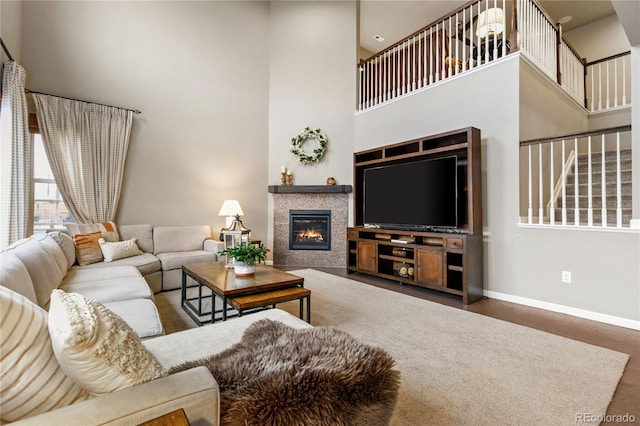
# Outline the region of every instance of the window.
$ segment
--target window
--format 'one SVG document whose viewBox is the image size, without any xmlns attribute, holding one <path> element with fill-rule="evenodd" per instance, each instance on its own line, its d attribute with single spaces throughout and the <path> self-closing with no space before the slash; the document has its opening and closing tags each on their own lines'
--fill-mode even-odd
<svg viewBox="0 0 640 426">
<path fill-rule="evenodd" d="M 33 182 L 34 186 L 33 191 L 34 196 L 33 205 L 33 233 L 41 233 L 53 229 L 60 229 L 64 227 L 64 223 L 74 222 L 67 209 L 62 199 L 48 162 L 41 135 L 33 134 L 33 154 L 34 158 L 33 165 Z"/>
</svg>

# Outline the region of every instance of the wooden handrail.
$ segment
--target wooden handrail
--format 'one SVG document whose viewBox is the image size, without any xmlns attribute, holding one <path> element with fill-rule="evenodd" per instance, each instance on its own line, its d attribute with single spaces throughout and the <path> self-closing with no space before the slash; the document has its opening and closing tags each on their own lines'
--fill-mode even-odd
<svg viewBox="0 0 640 426">
<path fill-rule="evenodd" d="M 459 12 L 473 4 L 479 3 L 477 0 L 471 0 L 463 5 L 454 10 L 454 11 L 439 18 L 409 35 L 405 37 L 399 41 L 365 59 L 361 60 L 359 64 L 370 61 L 372 59 L 378 56 L 380 56 L 397 47 L 402 44 L 409 39 L 425 31 L 448 18 L 455 16 Z"/>
<path fill-rule="evenodd" d="M 589 66 L 594 65 L 621 57 L 632 54 L 631 53 L 631 51 L 626 51 L 628 52 L 625 52 L 614 55 L 587 63 L 584 65 Z"/>
<path fill-rule="evenodd" d="M 538 144 L 548 143 L 556 141 L 587 137 L 613 133 L 631 131 L 631 125 L 626 125 L 624 126 L 619 126 L 596 130 L 587 131 L 576 133 L 552 137 L 533 139 L 519 142 L 521 147 L 526 146 Z"/>
</svg>

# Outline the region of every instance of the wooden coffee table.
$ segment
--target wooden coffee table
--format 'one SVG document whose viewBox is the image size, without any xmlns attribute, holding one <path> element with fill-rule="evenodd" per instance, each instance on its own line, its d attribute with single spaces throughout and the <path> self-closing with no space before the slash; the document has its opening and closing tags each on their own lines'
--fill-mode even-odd
<svg viewBox="0 0 640 426">
<path fill-rule="evenodd" d="M 300 277 L 267 266 L 257 265 L 254 276 L 248 277 L 237 277 L 232 269 L 225 268 L 225 262 L 211 262 L 207 263 L 184 265 L 182 269 L 182 290 L 181 301 L 184 311 L 199 325 L 214 323 L 218 318 L 225 322 L 229 316 L 227 308 L 231 299 L 244 296 L 261 294 L 265 297 L 260 297 L 263 303 L 253 307 L 258 308 L 283 302 L 282 297 L 277 300 L 275 291 L 296 287 L 304 287 L 304 279 Z M 199 287 L 197 297 L 187 298 L 187 288 Z M 307 297 L 307 303 L 309 307 L 309 294 L 293 296 L 296 292 L 292 292 L 292 300 L 298 299 L 302 302 L 301 297 Z M 222 299 L 222 309 L 215 310 L 215 297 Z M 211 309 L 204 310 L 203 301 L 211 299 Z M 192 278 L 198 285 L 187 286 L 187 277 Z M 211 294 L 203 294 L 203 289 L 209 289 Z M 210 320 L 201 320 L 201 317 L 210 316 Z M 274 298 L 269 297 L 272 293 Z"/>
</svg>

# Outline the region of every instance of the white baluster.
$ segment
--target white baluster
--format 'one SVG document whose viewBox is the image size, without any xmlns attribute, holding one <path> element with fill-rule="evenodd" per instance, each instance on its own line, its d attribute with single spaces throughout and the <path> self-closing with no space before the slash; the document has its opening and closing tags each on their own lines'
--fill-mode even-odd
<svg viewBox="0 0 640 426">
<path fill-rule="evenodd" d="M 416 46 L 415 35 L 412 39 L 412 46 L 411 73 L 412 78 L 411 85 L 411 89 L 412 91 L 416 89 L 416 67 L 417 63 L 416 56 Z"/>
<path fill-rule="evenodd" d="M 601 222 L 602 227 L 607 227 L 607 214 L 606 191 L 606 179 L 605 156 L 605 134 L 602 134 L 601 151 L 601 165 L 602 175 L 601 184 L 601 188 L 602 208 L 601 206 L 602 224 Z"/>
<path fill-rule="evenodd" d="M 463 66 L 463 71 L 467 69 L 466 50 L 466 44 L 467 46 L 466 39 L 467 39 L 466 34 L 466 9 L 463 9 L 463 15 L 462 20 L 463 26 L 462 30 L 463 30 L 462 54 Z"/>
<path fill-rule="evenodd" d="M 574 140 L 574 185 L 575 189 L 574 194 L 574 224 L 579 227 L 580 222 L 579 215 L 580 217 L 579 206 L 579 180 L 578 173 L 579 175 L 578 156 L 578 139 L 577 136 Z"/>
<path fill-rule="evenodd" d="M 610 105 L 610 84 L 609 65 L 609 61 L 605 62 L 606 66 L 606 108 L 609 109 Z"/>
<path fill-rule="evenodd" d="M 616 173 L 617 183 L 616 187 L 617 195 L 616 215 L 617 221 L 617 227 L 622 227 L 622 199 L 621 176 L 621 170 L 620 147 L 620 132 L 616 132 Z"/>
<path fill-rule="evenodd" d="M 617 107 L 618 105 L 618 62 L 617 58 L 615 59 L 614 60 L 614 107 Z"/>
<path fill-rule="evenodd" d="M 592 66 L 588 68 L 591 72 L 590 71 L 591 85 L 591 106 L 590 110 L 591 112 L 595 111 L 594 106 L 595 93 L 594 84 L 594 67 Z"/>
<path fill-rule="evenodd" d="M 602 96 L 603 98 L 602 89 L 602 76 L 601 63 L 598 63 L 599 86 L 598 106 L 598 110 L 601 110 L 602 108 Z"/>
<path fill-rule="evenodd" d="M 627 104 L 626 101 L 626 56 L 622 56 L 622 70 L 623 68 L 622 79 L 623 86 L 622 93 L 622 104 L 623 106 Z"/>
<path fill-rule="evenodd" d="M 588 136 L 588 226 L 591 227 L 593 226 L 593 200 L 592 187 L 593 183 L 592 178 L 592 158 L 591 153 L 592 149 L 591 144 L 591 136 Z"/>
<path fill-rule="evenodd" d="M 554 178 L 554 166 L 555 168 L 554 159 L 554 143 L 552 140 L 550 143 L 550 192 L 550 224 L 553 225 L 555 224 L 555 199 Z"/>
<path fill-rule="evenodd" d="M 476 54 L 476 65 L 479 66 L 481 65 L 481 41 L 480 37 L 477 33 L 477 30 L 476 33 L 476 47 L 477 45 Z M 478 17 L 481 12 L 481 3 L 479 0 L 477 4 L 478 8 L 477 12 Z"/>
<path fill-rule="evenodd" d="M 422 60 L 420 59 L 422 56 L 422 38 L 420 34 L 418 37 L 418 51 L 417 55 L 418 69 L 418 74 L 417 87 L 421 87 L 423 81 L 422 70 Z"/>
<path fill-rule="evenodd" d="M 533 224 L 532 192 L 532 164 L 531 145 L 528 145 L 528 224 Z"/>
<path fill-rule="evenodd" d="M 441 79 L 442 79 L 446 78 L 446 68 L 445 57 L 446 47 L 445 43 L 446 37 L 446 32 L 445 21 L 442 21 L 442 38 L 441 43 L 440 58 L 442 65 L 441 75 Z"/>
<path fill-rule="evenodd" d="M 539 149 L 538 150 L 539 154 L 538 159 L 539 163 L 538 172 L 539 180 L 538 184 L 539 200 L 539 205 L 538 214 L 539 218 L 538 223 L 543 224 L 544 213 L 543 208 L 543 164 L 542 147 L 542 143 L 538 144 Z"/>
<path fill-rule="evenodd" d="M 562 182 L 562 225 L 566 227 L 567 221 L 566 197 L 566 168 L 565 161 L 566 163 L 565 150 L 565 141 L 563 138 L 562 143 L 562 172 L 561 176 Z"/>
<path fill-rule="evenodd" d="M 434 46 L 433 31 L 433 27 L 431 27 L 430 30 L 429 47 L 430 51 L 429 58 L 429 69 L 430 67 L 429 76 L 429 84 L 432 84 L 434 81 Z"/>
<path fill-rule="evenodd" d="M 502 53 L 502 57 L 505 57 L 506 55 L 506 40 L 507 36 L 506 35 L 506 30 L 503 34 Z M 506 29 L 506 20 L 507 22 L 506 15 L 506 10 L 507 12 L 506 5 L 506 0 L 502 0 L 502 10 L 504 11 L 505 27 Z"/>
</svg>

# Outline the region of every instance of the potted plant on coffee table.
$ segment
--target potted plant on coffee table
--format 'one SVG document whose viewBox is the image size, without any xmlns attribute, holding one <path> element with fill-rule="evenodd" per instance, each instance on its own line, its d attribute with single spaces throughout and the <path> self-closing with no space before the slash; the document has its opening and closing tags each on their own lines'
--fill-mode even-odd
<svg viewBox="0 0 640 426">
<path fill-rule="evenodd" d="M 234 264 L 234 269 L 236 276 L 242 277 L 251 276 L 255 273 L 255 266 L 257 262 L 265 260 L 268 250 L 265 246 L 250 243 L 228 248 L 227 248 L 220 252 L 219 255 L 226 255 L 230 260 L 232 257 Z"/>
</svg>

